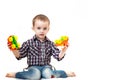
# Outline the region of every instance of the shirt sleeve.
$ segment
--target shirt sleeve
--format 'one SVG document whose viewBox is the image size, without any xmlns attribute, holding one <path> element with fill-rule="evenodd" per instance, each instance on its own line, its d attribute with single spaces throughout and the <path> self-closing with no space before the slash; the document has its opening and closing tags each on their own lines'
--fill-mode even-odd
<svg viewBox="0 0 120 80">
<path fill-rule="evenodd" d="M 20 57 L 16 59 L 20 60 L 22 58 L 26 57 L 28 53 L 28 47 L 29 47 L 27 43 L 27 41 L 23 43 L 19 50 L 20 56 Z"/>
<path fill-rule="evenodd" d="M 61 61 L 64 57 L 64 56 L 61 58 L 59 58 L 59 56 L 60 50 L 56 47 L 58 46 L 54 46 L 56 45 L 52 42 L 52 53 L 53 57 L 59 61 Z"/>
</svg>

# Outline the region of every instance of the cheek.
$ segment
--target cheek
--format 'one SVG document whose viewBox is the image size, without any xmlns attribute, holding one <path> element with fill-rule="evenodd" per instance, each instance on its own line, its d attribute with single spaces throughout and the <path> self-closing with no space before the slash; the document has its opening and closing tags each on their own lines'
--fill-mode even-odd
<svg viewBox="0 0 120 80">
<path fill-rule="evenodd" d="M 39 33 L 41 31 L 38 30 L 34 30 L 35 33 Z"/>
<path fill-rule="evenodd" d="M 47 33 L 49 31 L 47 30 L 44 32 Z"/>
</svg>

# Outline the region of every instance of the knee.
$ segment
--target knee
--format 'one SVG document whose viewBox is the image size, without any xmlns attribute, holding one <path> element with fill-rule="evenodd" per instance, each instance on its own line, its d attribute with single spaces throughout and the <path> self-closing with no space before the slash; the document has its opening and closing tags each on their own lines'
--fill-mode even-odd
<svg viewBox="0 0 120 80">
<path fill-rule="evenodd" d="M 41 73 L 40 72 L 37 68 L 31 67 L 27 70 L 29 71 L 17 72 L 15 76 L 17 78 L 24 79 L 35 80 L 39 80 L 41 76 Z"/>
<path fill-rule="evenodd" d="M 41 76 L 41 75 L 40 71 L 36 68 L 33 68 L 33 67 L 29 69 L 31 74 L 29 75 L 28 79 L 33 80 L 39 80 Z"/>
<path fill-rule="evenodd" d="M 54 76 L 52 69 L 48 68 L 44 68 L 42 71 L 42 78 L 49 79 L 49 78 L 53 78 Z"/>
</svg>

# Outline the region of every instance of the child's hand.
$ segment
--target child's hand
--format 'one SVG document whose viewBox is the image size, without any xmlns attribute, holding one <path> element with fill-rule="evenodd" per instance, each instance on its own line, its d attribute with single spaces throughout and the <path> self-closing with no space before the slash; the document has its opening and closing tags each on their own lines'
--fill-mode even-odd
<svg viewBox="0 0 120 80">
<path fill-rule="evenodd" d="M 69 43 L 67 44 L 62 48 L 62 52 L 64 52 L 68 49 L 69 45 Z"/>
<path fill-rule="evenodd" d="M 7 45 L 10 50 L 12 50 L 11 47 L 11 43 L 8 42 Z"/>
<path fill-rule="evenodd" d="M 66 46 L 65 44 L 61 50 L 61 53 L 59 55 L 60 60 L 65 54 L 65 53 L 69 46 L 69 43 L 66 44 Z"/>
</svg>

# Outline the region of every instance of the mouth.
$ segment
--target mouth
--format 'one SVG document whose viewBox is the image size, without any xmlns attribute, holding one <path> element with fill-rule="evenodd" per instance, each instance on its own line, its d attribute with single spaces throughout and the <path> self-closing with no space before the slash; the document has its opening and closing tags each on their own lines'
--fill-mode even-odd
<svg viewBox="0 0 120 80">
<path fill-rule="evenodd" d="M 44 34 L 39 34 L 40 36 L 44 36 Z"/>
</svg>

